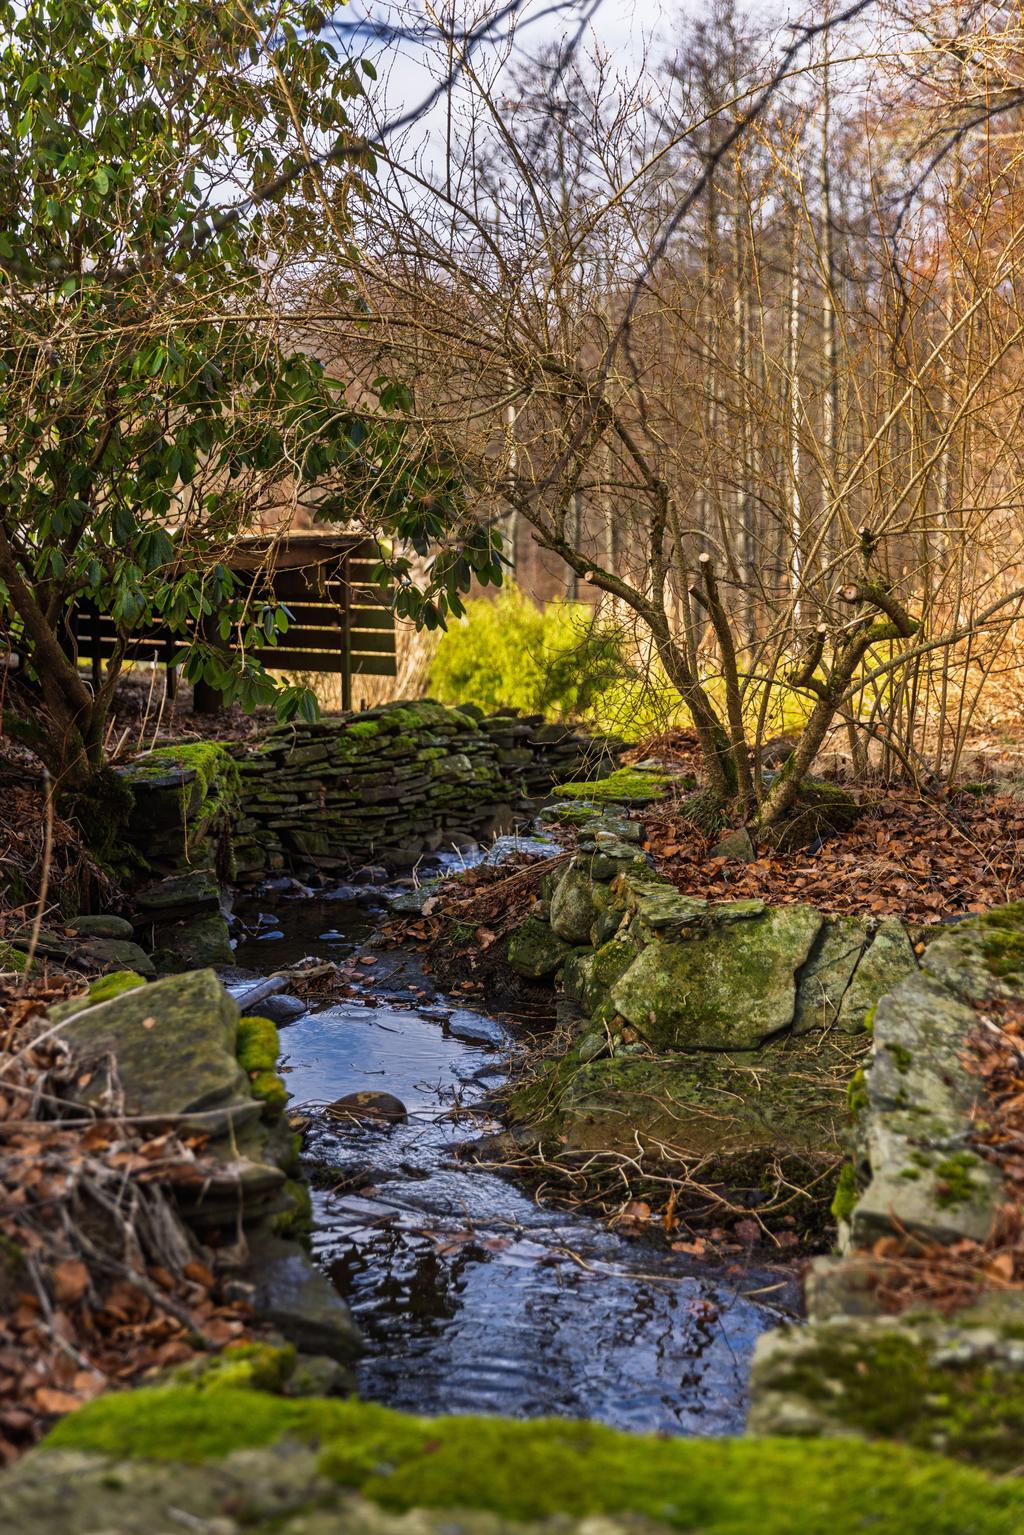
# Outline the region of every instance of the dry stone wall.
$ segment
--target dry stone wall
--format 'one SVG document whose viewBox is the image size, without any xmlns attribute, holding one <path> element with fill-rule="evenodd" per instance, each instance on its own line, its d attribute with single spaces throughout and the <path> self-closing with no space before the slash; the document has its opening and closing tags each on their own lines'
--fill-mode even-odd
<svg viewBox="0 0 1024 1535">
<path fill-rule="evenodd" d="M 412 861 L 451 838 L 485 836 L 507 828 L 560 780 L 614 767 L 614 742 L 511 712 L 484 716 L 470 708 L 452 709 L 427 699 L 273 730 L 258 750 L 239 757 L 241 812 L 234 829 L 234 861 L 239 881 L 253 881 L 276 869 L 333 871 L 364 860 Z"/>
</svg>

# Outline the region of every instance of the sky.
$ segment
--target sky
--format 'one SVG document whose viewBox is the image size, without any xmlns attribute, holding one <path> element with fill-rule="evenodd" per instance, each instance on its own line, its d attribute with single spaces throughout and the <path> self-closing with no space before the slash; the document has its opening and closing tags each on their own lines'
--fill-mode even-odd
<svg viewBox="0 0 1024 1535">
<path fill-rule="evenodd" d="M 434 52 L 429 41 L 416 34 L 418 28 L 431 29 L 424 0 L 355 0 L 342 12 L 345 46 L 370 58 L 379 68 L 378 100 L 385 102 L 389 118 L 412 111 L 429 97 L 437 81 L 436 67 L 429 64 Z M 668 38 L 669 18 L 681 8 L 680 0 L 601 0 L 583 35 L 583 49 L 603 48 L 627 70 L 630 62 L 639 60 L 652 39 Z M 517 21 L 515 51 L 519 58 L 529 57 L 575 33 L 581 12 L 578 0 L 557 13 L 554 0 L 525 0 Z M 463 0 L 448 0 L 449 7 L 454 3 L 456 18 L 479 14 L 498 5 L 470 4 Z M 444 111 L 439 101 L 424 124 L 424 132 L 436 132 Z"/>
</svg>

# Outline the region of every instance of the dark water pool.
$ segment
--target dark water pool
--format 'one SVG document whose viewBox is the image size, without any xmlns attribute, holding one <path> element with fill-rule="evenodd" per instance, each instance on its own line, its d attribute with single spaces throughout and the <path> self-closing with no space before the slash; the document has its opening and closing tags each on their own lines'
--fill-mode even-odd
<svg viewBox="0 0 1024 1535">
<path fill-rule="evenodd" d="M 383 953 L 364 971 L 366 995 L 306 1016 L 282 1031 L 285 1076 L 295 1106 L 320 1104 L 367 1087 L 397 1094 L 409 1109 L 408 1123 L 381 1129 L 341 1126 L 312 1115 L 306 1153 L 320 1185 L 314 1196 L 317 1257 L 349 1301 L 369 1345 L 359 1368 L 359 1392 L 368 1399 L 423 1413 L 498 1412 L 513 1416 L 591 1417 L 625 1429 L 719 1435 L 742 1427 L 750 1356 L 759 1333 L 776 1324 L 794 1289 L 786 1272 L 743 1266 L 711 1270 L 651 1242 L 618 1237 L 593 1218 L 546 1207 L 507 1177 L 457 1161 L 451 1145 L 489 1128 L 472 1107 L 504 1076 L 510 1043 L 503 1025 L 445 995 L 419 973 L 415 956 Z M 307 954 L 340 959 L 364 949 L 377 919 L 372 903 L 274 896 L 240 912 L 249 934 L 238 944 L 238 964 L 266 973 Z"/>
</svg>

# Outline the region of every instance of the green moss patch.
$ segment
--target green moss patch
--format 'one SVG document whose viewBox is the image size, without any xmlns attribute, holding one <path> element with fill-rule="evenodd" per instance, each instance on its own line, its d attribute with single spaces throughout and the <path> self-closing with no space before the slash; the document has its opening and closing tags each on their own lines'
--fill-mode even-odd
<svg viewBox="0 0 1024 1535">
<path fill-rule="evenodd" d="M 93 1006 L 110 1001 L 124 994 L 146 986 L 147 982 L 136 971 L 123 970 L 101 975 L 90 982 L 86 991 L 54 1004 L 48 1009 L 48 1016 L 53 1022 L 58 1022 Z"/>
<path fill-rule="evenodd" d="M 830 1210 L 836 1221 L 849 1221 L 857 1204 L 859 1193 L 854 1166 L 848 1162 L 841 1168 Z"/>
<path fill-rule="evenodd" d="M 980 917 L 977 922 L 982 935 L 982 952 L 992 974 L 1002 979 L 1024 980 L 1024 901 L 1005 905 Z"/>
<path fill-rule="evenodd" d="M 272 1021 L 259 1016 L 247 1016 L 239 1020 L 236 1050 L 239 1063 L 249 1076 L 253 1096 L 263 1101 L 269 1113 L 276 1114 L 284 1110 L 288 1096 L 284 1082 L 275 1070 L 280 1050 L 278 1031 Z"/>
<path fill-rule="evenodd" d="M 598 804 L 615 803 L 644 805 L 661 798 L 672 777 L 668 772 L 624 767 L 599 780 L 574 782 L 554 786 L 551 793 L 561 799 L 574 799 Z"/>
<path fill-rule="evenodd" d="M 683 1531 L 722 1535 L 866 1535 L 1016 1535 L 1024 1521 L 1024 1488 L 1013 1482 L 997 1484 L 981 1473 L 936 1456 L 890 1447 L 862 1446 L 853 1454 L 845 1443 L 772 1440 L 674 1440 L 624 1434 L 592 1423 L 549 1420 L 518 1422 L 476 1417 L 421 1419 L 368 1404 L 317 1399 L 291 1400 L 214 1381 L 103 1397 L 60 1423 L 46 1445 L 113 1456 L 202 1462 L 288 1438 L 320 1446 L 320 1471 L 389 1509 L 468 1507 L 516 1520 L 631 1512 Z"/>
<path fill-rule="evenodd" d="M 896 1328 L 886 1323 L 829 1323 L 798 1334 L 791 1331 L 788 1348 L 755 1367 L 755 1389 L 807 1404 L 823 1432 L 852 1431 L 870 1437 L 898 1442 L 919 1450 L 939 1451 L 999 1472 L 1019 1468 L 1024 1437 L 1024 1375 L 979 1343 L 973 1353 L 960 1335 L 943 1328 Z M 758 1406 L 758 1426 L 769 1426 L 771 1414 Z"/>
<path fill-rule="evenodd" d="M 204 801 L 216 792 L 222 795 L 237 793 L 240 782 L 238 765 L 227 747 L 215 742 L 195 742 L 155 748 L 125 770 L 123 776 L 131 785 L 142 785 L 161 780 L 169 773 L 194 774 Z"/>
<path fill-rule="evenodd" d="M 19 974 L 24 973 L 28 963 L 26 955 L 8 943 L 0 941 L 0 972 L 15 973 Z"/>
</svg>

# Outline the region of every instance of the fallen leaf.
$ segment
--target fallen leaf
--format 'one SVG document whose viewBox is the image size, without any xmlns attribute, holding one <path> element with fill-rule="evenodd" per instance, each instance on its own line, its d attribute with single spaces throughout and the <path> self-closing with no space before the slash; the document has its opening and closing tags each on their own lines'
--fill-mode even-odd
<svg viewBox="0 0 1024 1535">
<path fill-rule="evenodd" d="M 87 1267 L 82 1261 L 75 1259 L 66 1259 L 55 1265 L 53 1272 L 54 1291 L 59 1304 L 63 1306 L 72 1306 L 78 1303 L 86 1292 L 89 1282 L 89 1275 Z"/>
</svg>

